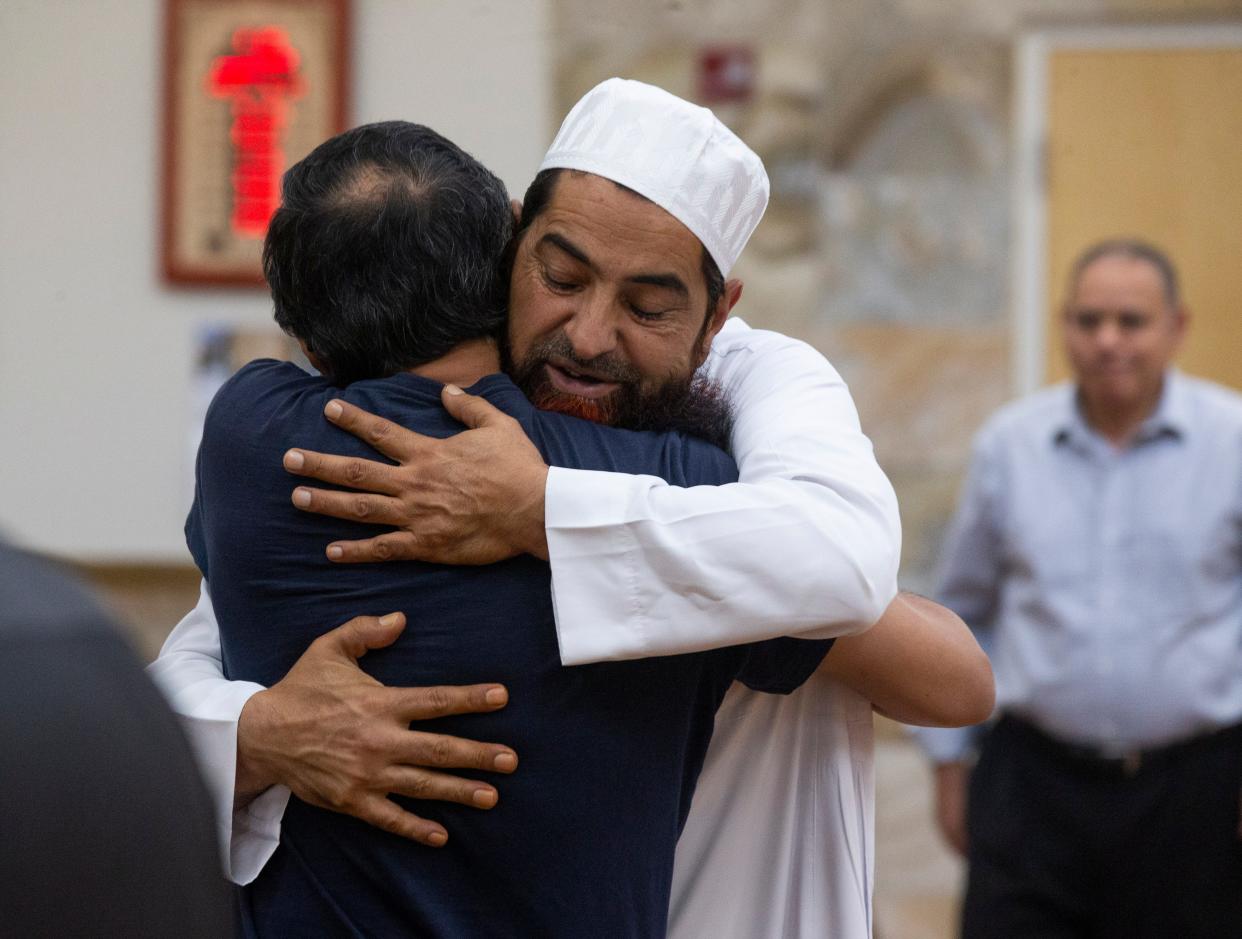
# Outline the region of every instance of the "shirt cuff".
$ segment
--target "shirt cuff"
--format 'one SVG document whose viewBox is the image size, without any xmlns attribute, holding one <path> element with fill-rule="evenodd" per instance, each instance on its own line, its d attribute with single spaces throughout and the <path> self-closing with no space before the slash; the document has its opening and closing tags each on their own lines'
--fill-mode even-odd
<svg viewBox="0 0 1242 939">
<path fill-rule="evenodd" d="M 270 788 L 250 802 L 247 806 L 232 813 L 228 876 L 235 884 L 246 885 L 254 881 L 278 846 L 282 820 L 291 794 L 289 789 L 281 784 Z"/>
<path fill-rule="evenodd" d="M 615 658 L 619 647 L 638 655 L 646 644 L 647 624 L 643 607 L 638 562 L 639 546 L 630 526 L 624 525 L 635 492 L 666 484 L 654 477 L 550 467 L 545 490 L 545 526 L 552 572 L 551 587 L 561 661 L 566 666 Z M 603 623 L 597 614 L 603 598 L 608 598 L 607 606 L 616 613 Z"/>
<path fill-rule="evenodd" d="M 253 880 L 274 851 L 279 839 L 280 823 L 290 793 L 284 786 L 271 787 L 243 809 L 234 812 L 238 720 L 246 702 L 265 687 L 248 681 L 216 682 L 209 696 L 195 703 L 192 715 L 179 715 L 193 748 L 201 774 L 208 787 L 216 812 L 218 836 L 226 875 L 237 884 L 245 884 Z"/>
</svg>

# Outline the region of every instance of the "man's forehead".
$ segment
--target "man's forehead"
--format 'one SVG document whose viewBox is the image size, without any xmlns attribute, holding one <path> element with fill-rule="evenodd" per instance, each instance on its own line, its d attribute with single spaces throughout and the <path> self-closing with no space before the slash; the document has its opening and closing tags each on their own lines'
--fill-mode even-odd
<svg viewBox="0 0 1242 939">
<path fill-rule="evenodd" d="M 1098 258 L 1080 272 L 1071 297 L 1071 303 L 1078 306 L 1120 301 L 1124 299 L 1144 300 L 1162 307 L 1167 305 L 1163 282 L 1159 271 L 1151 264 L 1141 259 L 1111 255 Z"/>
<path fill-rule="evenodd" d="M 1088 286 L 1122 285 L 1142 288 L 1154 287 L 1159 288 L 1163 286 L 1160 272 L 1154 265 L 1145 259 L 1118 255 L 1105 255 L 1088 264 L 1079 274 L 1078 283 L 1079 287 Z"/>
</svg>

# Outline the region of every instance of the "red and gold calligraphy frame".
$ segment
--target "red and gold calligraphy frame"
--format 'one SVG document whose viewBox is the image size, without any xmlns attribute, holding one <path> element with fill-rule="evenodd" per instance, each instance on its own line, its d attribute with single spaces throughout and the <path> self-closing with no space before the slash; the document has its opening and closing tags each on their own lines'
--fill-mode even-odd
<svg viewBox="0 0 1242 939">
<path fill-rule="evenodd" d="M 263 231 L 277 200 L 279 175 L 316 145 L 346 127 L 348 101 L 349 0 L 166 0 L 161 256 L 165 279 L 176 284 L 262 285 L 261 252 Z"/>
</svg>

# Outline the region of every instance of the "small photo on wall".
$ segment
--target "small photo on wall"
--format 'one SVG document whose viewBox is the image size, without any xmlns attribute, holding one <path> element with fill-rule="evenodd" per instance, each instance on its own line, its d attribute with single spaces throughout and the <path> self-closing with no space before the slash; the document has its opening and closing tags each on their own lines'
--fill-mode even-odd
<svg viewBox="0 0 1242 939">
<path fill-rule="evenodd" d="M 222 385 L 245 364 L 256 359 L 269 358 L 293 362 L 309 374 L 318 374 L 306 358 L 297 342 L 274 326 L 254 327 L 225 323 L 211 323 L 200 326 L 196 332 L 186 431 L 185 494 L 187 506 L 194 496 L 195 462 L 208 408 Z"/>
</svg>

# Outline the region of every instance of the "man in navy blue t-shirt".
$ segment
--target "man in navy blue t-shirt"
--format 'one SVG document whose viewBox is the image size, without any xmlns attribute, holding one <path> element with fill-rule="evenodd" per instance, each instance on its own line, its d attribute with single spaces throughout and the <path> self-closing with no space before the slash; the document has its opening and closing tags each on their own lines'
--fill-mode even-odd
<svg viewBox="0 0 1242 939">
<path fill-rule="evenodd" d="M 522 754 L 522 770 L 506 782 L 504 800 L 486 817 L 454 804 L 417 805 L 456 833 L 448 846 L 437 852 L 345 816 L 292 799 L 282 826 L 282 847 L 240 899 L 242 926 L 249 935 L 658 936 L 664 933 L 674 845 L 689 804 L 719 701 L 735 676 L 760 690 L 791 691 L 815 669 L 829 644 L 786 640 L 690 655 L 564 669 L 559 662 L 546 563 L 529 556 L 481 567 L 334 565 L 321 552 L 326 541 L 362 536 L 359 525 L 294 510 L 280 456 L 294 442 L 315 450 L 371 456 L 365 445 L 321 419 L 327 401 L 340 397 L 426 435 L 444 437 L 461 430 L 439 404 L 444 381 L 467 386 L 516 419 L 549 465 L 659 475 L 676 485 L 721 484 L 737 478 L 731 458 L 710 445 L 683 435 L 622 431 L 535 409 L 497 368 L 507 275 L 501 262 L 512 222 L 503 185 L 469 156 L 425 128 L 395 122 L 356 129 L 324 144 L 286 174 L 282 205 L 270 227 L 264 260 L 279 323 L 299 340 L 325 378 L 270 360 L 250 364 L 224 386 L 208 413 L 187 537 L 219 612 L 226 677 L 271 684 L 284 676 L 315 635 L 361 612 L 404 611 L 412 624 L 392 647 L 367 655 L 367 671 L 386 685 L 505 683 L 512 703 L 503 711 L 424 723 L 422 730 L 504 741 Z"/>
</svg>

